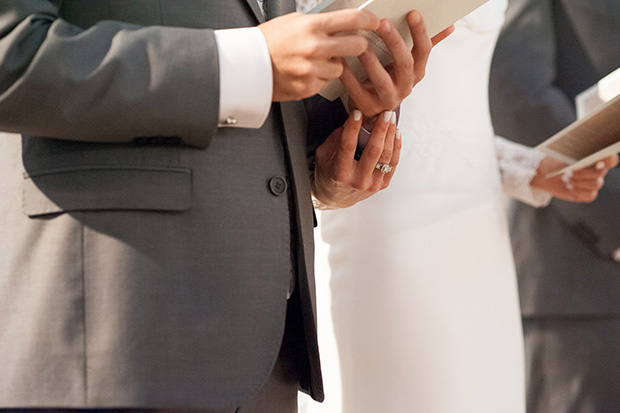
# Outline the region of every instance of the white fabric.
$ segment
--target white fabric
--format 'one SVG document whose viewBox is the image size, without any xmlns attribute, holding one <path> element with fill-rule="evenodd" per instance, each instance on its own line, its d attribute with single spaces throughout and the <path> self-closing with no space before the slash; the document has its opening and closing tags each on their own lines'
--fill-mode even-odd
<svg viewBox="0 0 620 413">
<path fill-rule="evenodd" d="M 267 44 L 261 31 L 257 28 L 243 28 L 241 29 L 216 30 L 215 35 L 218 48 L 220 76 L 220 94 L 219 127 L 230 127 L 260 128 L 266 119 L 270 110 L 273 91 L 273 84 L 271 60 Z M 318 4 L 318 0 L 296 0 L 297 11 L 303 12 Z M 260 8 L 264 15 L 264 0 L 257 0 Z"/>
<path fill-rule="evenodd" d="M 273 89 L 273 84 L 271 60 L 267 44 L 261 30 L 257 27 L 249 28 L 218 30 L 214 31 L 218 48 L 218 55 L 220 74 L 220 103 L 219 114 L 220 126 L 252 128 L 260 128 L 270 112 Z"/>
<path fill-rule="evenodd" d="M 545 155 L 536 149 L 513 142 L 500 137 L 496 137 L 495 144 L 504 192 L 508 195 L 521 201 L 536 207 L 547 206 L 550 202 L 552 197 L 549 193 L 533 188 L 529 184 Z"/>
<path fill-rule="evenodd" d="M 523 413 L 525 409 L 523 344 L 516 281 L 504 208 L 498 160 L 488 107 L 488 75 L 490 60 L 506 6 L 506 0 L 493 0 L 457 24 L 456 32 L 432 52 L 426 77 L 402 105 L 400 127 L 403 134 L 403 151 L 398 169 L 390 188 L 349 209 L 320 212 L 320 229 L 326 244 L 317 239 L 317 252 L 329 250 L 331 296 L 326 289 L 325 257 L 317 258 L 319 337 L 326 387 L 326 401 L 323 405 L 302 399 L 302 413 L 340 413 L 367 413 L 388 412 L 411 413 Z M 327 318 L 330 304 L 339 353 Z"/>
</svg>

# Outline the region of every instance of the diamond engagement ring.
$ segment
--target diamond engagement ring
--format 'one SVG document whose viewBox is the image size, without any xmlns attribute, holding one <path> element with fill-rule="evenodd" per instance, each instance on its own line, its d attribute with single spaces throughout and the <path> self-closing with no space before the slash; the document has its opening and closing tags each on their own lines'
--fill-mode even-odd
<svg viewBox="0 0 620 413">
<path fill-rule="evenodd" d="M 375 167 L 377 169 L 382 173 L 385 174 L 389 173 L 392 169 L 392 168 L 390 165 L 381 163 L 377 163 Z"/>
</svg>

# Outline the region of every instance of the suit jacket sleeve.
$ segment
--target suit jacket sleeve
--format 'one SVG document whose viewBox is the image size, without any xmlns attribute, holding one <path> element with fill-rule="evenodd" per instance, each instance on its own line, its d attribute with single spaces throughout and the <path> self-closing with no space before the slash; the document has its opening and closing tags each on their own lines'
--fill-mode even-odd
<svg viewBox="0 0 620 413">
<path fill-rule="evenodd" d="M 217 130 L 219 95 L 219 76 L 216 45 L 213 30 L 153 26 L 147 27 L 111 21 L 100 22 L 87 29 L 82 29 L 60 18 L 57 2 L 47 0 L 8 0 L 0 2 L 0 130 L 38 136 L 97 142 L 126 142 L 138 137 L 175 137 L 187 144 L 204 147 Z"/>
<path fill-rule="evenodd" d="M 511 0 L 505 25 L 500 35 L 493 59 L 490 81 L 490 105 L 493 123 L 497 134 L 517 142 L 532 146 L 540 143 L 574 121 L 576 117 L 574 103 L 567 93 L 556 86 L 558 51 L 556 47 L 556 31 L 551 0 Z M 608 257 L 614 249 L 620 247 L 620 218 L 616 212 L 620 202 L 620 170 L 616 168 L 607 175 L 605 187 L 601 191 L 597 200 L 591 204 L 578 204 L 555 199 L 550 207 L 576 234 L 603 256 Z M 580 75 L 579 65 L 585 62 L 574 61 L 574 76 Z"/>
<path fill-rule="evenodd" d="M 556 72 L 555 61 L 556 57 L 555 38 L 551 4 L 549 0 L 511 0 L 506 16 L 506 21 L 494 53 L 490 81 L 490 104 L 493 123 L 496 134 L 529 146 L 535 146 L 575 120 L 575 110 L 571 99 L 561 90 L 554 86 Z"/>
</svg>

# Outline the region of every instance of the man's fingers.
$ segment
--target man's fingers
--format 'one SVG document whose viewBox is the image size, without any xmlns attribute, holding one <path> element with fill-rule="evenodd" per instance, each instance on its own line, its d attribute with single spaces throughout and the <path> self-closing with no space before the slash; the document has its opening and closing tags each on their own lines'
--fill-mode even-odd
<svg viewBox="0 0 620 413">
<path fill-rule="evenodd" d="M 332 12 L 316 14 L 319 26 L 329 34 L 333 34 L 345 31 L 364 30 L 368 30 L 372 31 L 377 30 L 379 24 L 379 20 L 377 16 L 365 10 L 349 9 L 345 9 Z"/>
<path fill-rule="evenodd" d="M 378 32 L 381 38 L 391 53 L 394 62 L 392 67 L 392 71 L 397 81 L 407 80 L 407 83 L 411 83 L 411 87 L 413 86 L 412 75 L 414 64 L 412 55 L 400 34 L 389 20 L 382 20 L 379 27 Z"/>
<path fill-rule="evenodd" d="M 316 67 L 312 74 L 319 78 L 324 80 L 328 80 L 334 78 L 339 78 L 343 73 L 344 68 L 342 63 L 339 59 L 334 58 L 329 60 L 320 62 L 316 64 Z"/>
<path fill-rule="evenodd" d="M 427 63 L 432 48 L 432 44 L 428 35 L 425 24 L 419 12 L 417 11 L 413 11 L 408 14 L 407 18 L 414 45 L 411 52 L 414 60 L 414 67 L 415 83 L 419 82 L 424 76 Z"/>
<path fill-rule="evenodd" d="M 361 63 L 364 67 L 367 73 L 369 79 L 377 95 L 384 97 L 384 100 L 388 99 L 395 100 L 397 97 L 391 96 L 395 91 L 393 80 L 389 73 L 385 69 L 375 54 L 369 50 L 368 50 L 358 57 Z"/>
<path fill-rule="evenodd" d="M 349 56 L 358 56 L 368 49 L 368 41 L 360 35 L 348 34 L 350 35 L 326 36 L 318 39 L 315 44 L 309 46 L 308 55 L 318 58 L 329 58 Z"/>
<path fill-rule="evenodd" d="M 345 88 L 354 102 L 366 102 L 371 101 L 370 93 L 368 91 L 357 79 L 348 66 L 345 60 L 341 59 L 343 66 L 343 71 L 339 79 L 342 84 Z"/>
<path fill-rule="evenodd" d="M 455 29 L 455 25 L 450 26 L 431 38 L 432 45 L 433 47 L 435 46 L 445 39 L 451 34 L 453 33 Z"/>
</svg>

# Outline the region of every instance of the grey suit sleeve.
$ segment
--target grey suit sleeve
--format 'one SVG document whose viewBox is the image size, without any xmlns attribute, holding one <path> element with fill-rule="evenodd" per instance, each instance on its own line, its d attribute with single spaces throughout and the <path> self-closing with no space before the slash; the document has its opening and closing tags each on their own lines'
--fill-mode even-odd
<svg viewBox="0 0 620 413">
<path fill-rule="evenodd" d="M 85 30 L 59 18 L 57 5 L 49 0 L 3 0 L 0 4 L 0 130 L 38 136 L 97 142 L 127 142 L 137 137 L 175 137 L 187 144 L 204 147 L 217 130 L 219 95 L 219 77 L 216 42 L 212 30 L 152 26 L 146 27 L 111 21 L 100 22 Z"/>
<path fill-rule="evenodd" d="M 557 56 L 554 20 L 550 0 L 510 0 L 506 23 L 500 35 L 492 63 L 490 82 L 490 104 L 493 124 L 497 134 L 526 145 L 535 146 L 576 120 L 574 104 L 571 98 L 555 85 Z M 620 169 L 616 168 L 608 173 L 605 187 L 600 191 L 598 199 L 593 204 L 578 204 L 555 199 L 549 206 L 567 226 L 602 256 L 609 258 L 612 251 L 620 246 L 620 217 L 617 213 L 620 202 Z M 579 66 L 584 62 L 575 62 L 574 75 L 580 76 Z"/>
<path fill-rule="evenodd" d="M 535 146 L 575 120 L 575 110 L 571 99 L 561 90 L 554 86 L 556 74 L 555 62 L 556 58 L 555 37 L 550 0 L 511 0 L 507 11 L 505 24 L 498 40 L 493 59 L 490 80 L 490 105 L 493 123 L 496 134 L 529 146 Z"/>
</svg>

